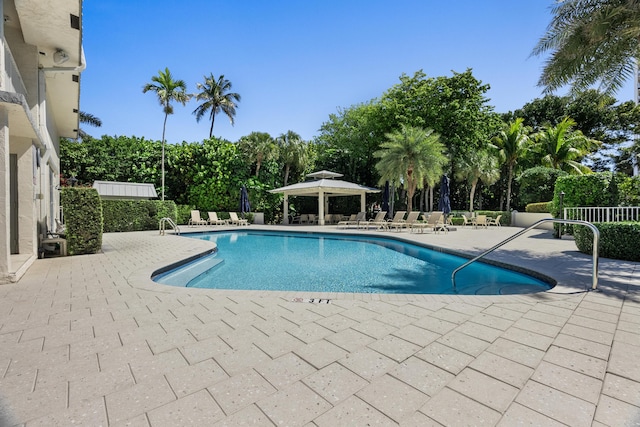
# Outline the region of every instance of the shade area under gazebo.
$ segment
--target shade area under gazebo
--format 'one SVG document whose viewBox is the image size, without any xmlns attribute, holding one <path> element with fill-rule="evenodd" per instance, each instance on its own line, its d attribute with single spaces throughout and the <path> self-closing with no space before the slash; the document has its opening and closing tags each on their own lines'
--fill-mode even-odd
<svg viewBox="0 0 640 427">
<path fill-rule="evenodd" d="M 380 193 L 380 189 L 368 187 L 346 181 L 335 179 L 344 176 L 341 174 L 324 170 L 309 174 L 306 176 L 314 179 L 271 190 L 270 193 L 284 193 L 284 204 L 283 208 L 284 216 L 284 224 L 289 224 L 289 211 L 288 196 L 297 196 L 318 197 L 318 225 L 324 225 L 325 214 L 329 214 L 328 209 L 329 201 L 329 197 L 355 196 L 360 196 L 361 204 L 360 211 L 366 211 L 366 193 Z"/>
</svg>

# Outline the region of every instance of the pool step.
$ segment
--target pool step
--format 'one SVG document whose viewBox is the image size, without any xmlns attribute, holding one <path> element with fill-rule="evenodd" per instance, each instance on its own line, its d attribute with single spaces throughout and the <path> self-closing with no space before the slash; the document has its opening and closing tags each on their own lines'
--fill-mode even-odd
<svg viewBox="0 0 640 427">
<path fill-rule="evenodd" d="M 174 286 L 187 287 L 189 282 L 206 272 L 224 262 L 225 260 L 213 255 L 203 257 L 186 265 L 161 277 L 158 281 L 160 283 Z"/>
</svg>

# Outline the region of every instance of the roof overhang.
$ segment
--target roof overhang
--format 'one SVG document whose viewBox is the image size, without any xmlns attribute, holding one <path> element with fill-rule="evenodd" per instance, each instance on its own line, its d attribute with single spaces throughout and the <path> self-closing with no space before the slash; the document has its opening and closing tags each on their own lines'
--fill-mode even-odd
<svg viewBox="0 0 640 427">
<path fill-rule="evenodd" d="M 120 182 L 100 181 L 94 181 L 92 188 L 95 188 L 102 199 L 116 199 L 143 200 L 157 198 L 157 193 L 153 184 L 143 183 Z"/>
<path fill-rule="evenodd" d="M 377 193 L 382 191 L 376 188 L 368 187 L 340 180 L 330 179 L 319 179 L 317 180 L 303 182 L 275 189 L 269 191 L 272 193 L 283 193 L 287 195 L 300 196 L 318 197 L 321 192 L 328 197 L 335 196 L 349 196 L 360 195 L 368 193 Z"/>
<path fill-rule="evenodd" d="M 79 122 L 80 74 L 86 66 L 82 43 L 82 0 L 14 0 L 15 6 L 25 43 L 37 46 L 39 53 L 39 65 L 45 72 L 48 100 L 53 113 L 59 136 L 73 138 L 77 137 Z"/>
</svg>

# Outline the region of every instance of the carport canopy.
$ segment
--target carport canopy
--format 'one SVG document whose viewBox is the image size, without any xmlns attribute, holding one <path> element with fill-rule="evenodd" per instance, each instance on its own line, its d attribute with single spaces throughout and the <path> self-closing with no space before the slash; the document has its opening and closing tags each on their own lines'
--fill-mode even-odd
<svg viewBox="0 0 640 427">
<path fill-rule="evenodd" d="M 270 193 L 284 193 L 284 202 L 283 211 L 285 214 L 283 224 L 289 224 L 289 219 L 288 196 L 297 196 L 318 197 L 318 221 L 319 225 L 324 225 L 325 214 L 328 209 L 328 201 L 329 197 L 347 196 L 356 196 L 360 195 L 361 201 L 361 211 L 366 211 L 366 193 L 377 193 L 382 190 L 336 179 L 344 175 L 337 173 L 324 170 L 309 174 L 306 176 L 314 179 L 271 190 Z"/>
</svg>

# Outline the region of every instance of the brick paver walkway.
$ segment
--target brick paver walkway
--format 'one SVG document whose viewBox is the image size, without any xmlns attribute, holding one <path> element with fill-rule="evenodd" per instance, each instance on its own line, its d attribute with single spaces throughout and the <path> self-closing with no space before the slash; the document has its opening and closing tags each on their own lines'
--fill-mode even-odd
<svg viewBox="0 0 640 427">
<path fill-rule="evenodd" d="M 623 426 L 640 424 L 640 264 L 601 259 L 600 292 L 583 292 L 591 283 L 590 257 L 577 253 L 573 241 L 551 239 L 549 233 L 533 232 L 496 252 L 492 258 L 539 270 L 561 282 L 551 293 L 517 296 L 369 295 L 203 290 L 166 287 L 149 281 L 152 270 L 208 249 L 209 242 L 153 232 L 105 234 L 102 254 L 38 260 L 18 283 L 0 286 L 0 426 L 85 426 L 331 426 L 398 425 L 406 426 L 515 425 Z M 498 230 L 460 230 L 446 234 L 387 233 L 475 254 L 517 231 L 504 226 Z M 293 302 L 299 296 L 332 298 L 331 305 Z"/>
</svg>

